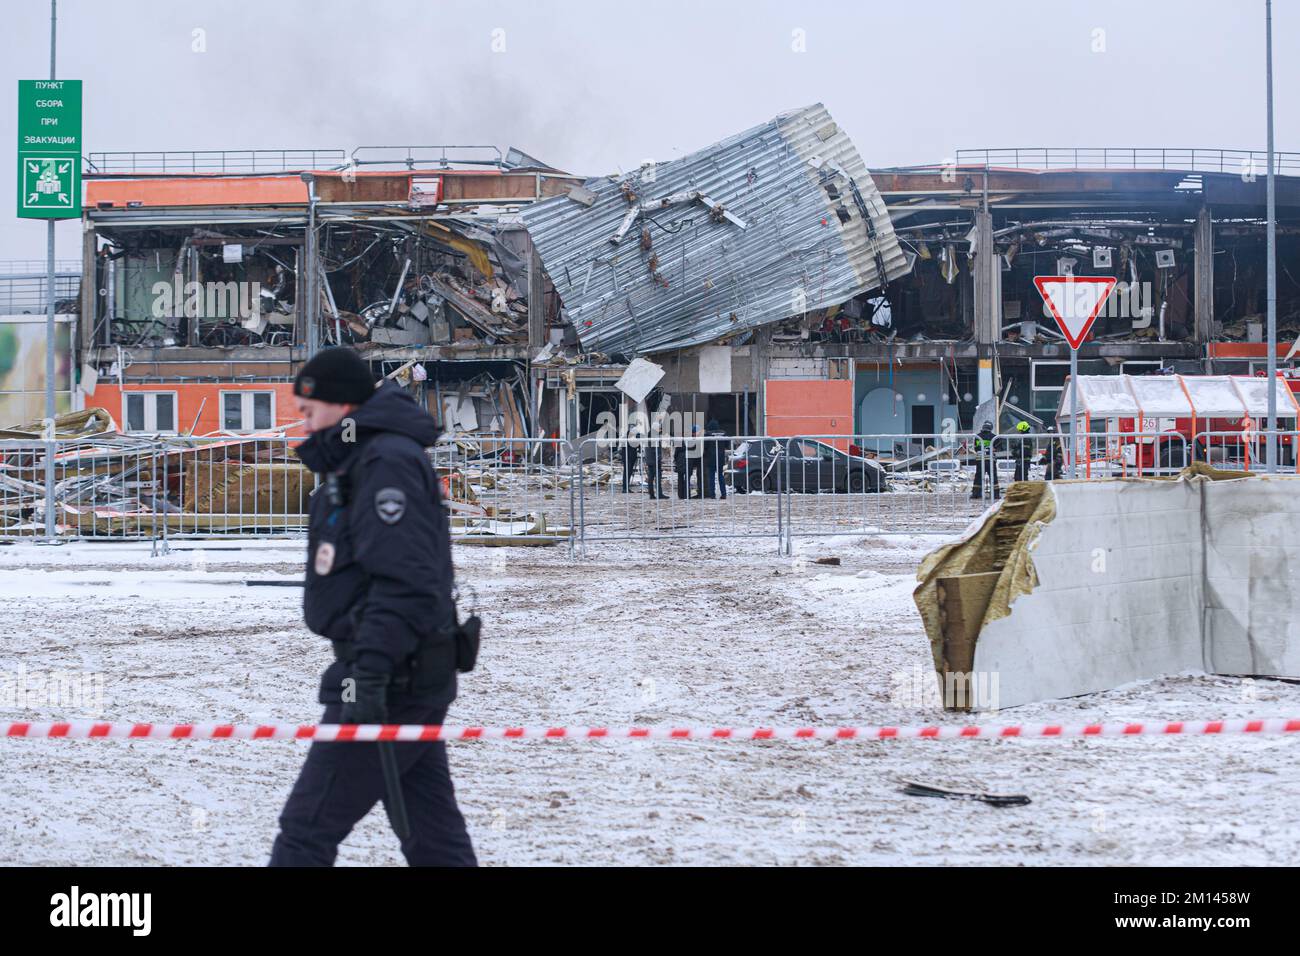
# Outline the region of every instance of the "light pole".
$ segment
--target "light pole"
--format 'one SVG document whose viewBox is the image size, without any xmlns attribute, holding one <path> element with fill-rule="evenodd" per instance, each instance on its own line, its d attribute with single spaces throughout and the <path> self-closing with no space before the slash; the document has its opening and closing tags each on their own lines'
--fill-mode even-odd
<svg viewBox="0 0 1300 956">
<path fill-rule="evenodd" d="M 1267 157 L 1266 194 L 1266 235 L 1267 279 L 1266 296 L 1268 397 L 1266 443 L 1266 472 L 1277 472 L 1277 412 L 1276 389 L 1277 385 L 1276 330 L 1276 228 L 1274 162 L 1271 0 L 1266 0 Z"/>
</svg>

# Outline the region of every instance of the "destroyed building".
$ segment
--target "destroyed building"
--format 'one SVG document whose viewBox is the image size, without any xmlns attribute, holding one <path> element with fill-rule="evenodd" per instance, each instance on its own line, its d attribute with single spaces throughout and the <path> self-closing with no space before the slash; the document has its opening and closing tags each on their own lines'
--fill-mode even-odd
<svg viewBox="0 0 1300 956">
<path fill-rule="evenodd" d="M 127 432 L 262 432 L 290 425 L 297 417 L 291 398 L 291 381 L 301 363 L 322 346 L 345 345 L 358 349 L 378 375 L 393 375 L 416 390 L 432 411 L 452 407 L 456 421 L 473 431 L 481 427 L 516 436 L 525 435 L 527 350 L 541 348 L 548 304 L 557 308 L 538 271 L 530 314 L 527 236 L 499 223 L 522 205 L 570 187 L 570 178 L 519 153 L 465 147 L 451 157 L 445 149 L 325 151 L 228 154 L 92 154 L 87 179 L 85 263 L 79 343 L 85 400 L 109 409 Z"/>
<path fill-rule="evenodd" d="M 888 290 L 892 330 L 859 348 L 857 423 L 861 431 L 933 432 L 949 419 L 969 429 L 976 407 L 994 395 L 1015 407 L 1017 416 L 1052 424 L 1069 370 L 1069 350 L 1032 281 L 1042 275 L 1110 276 L 1120 280 L 1078 355 L 1081 375 L 1158 373 L 1255 374 L 1265 365 L 1265 154 L 1240 150 L 1086 149 L 963 150 L 947 165 L 872 171 L 903 244 L 916 257 L 912 271 Z M 1300 331 L 1300 154 L 1277 154 L 1278 358 L 1286 357 Z"/>
<path fill-rule="evenodd" d="M 905 275 L 909 265 L 861 156 L 821 105 L 787 114 L 688 156 L 615 177 L 571 177 L 513 149 L 507 154 L 438 148 L 226 154 L 93 154 L 88 171 L 83 307 L 92 320 L 78 327 L 82 395 L 119 416 L 126 432 L 256 432 L 293 423 L 289 386 L 297 366 L 319 347 L 340 343 L 358 348 L 378 375 L 394 375 L 419 393 L 450 431 L 492 436 L 542 435 L 574 440 L 591 433 L 596 416 L 624 399 L 614 385 L 632 358 L 660 359 L 678 408 L 719 419 L 734 434 L 762 429 L 768 376 L 761 340 L 774 323 L 835 310 L 865 314 L 865 294 Z M 828 378 L 836 389 L 853 376 L 849 364 L 838 364 Z M 835 427 L 851 431 L 851 415 Z"/>
<path fill-rule="evenodd" d="M 70 407 L 105 407 L 127 433 L 255 434 L 293 425 L 292 375 L 316 349 L 338 343 L 359 349 L 376 374 L 402 380 L 452 431 L 484 440 L 489 451 L 511 437 L 542 436 L 578 441 L 628 400 L 614 385 L 635 358 L 655 362 L 675 408 L 717 421 L 729 434 L 922 434 L 971 429 L 977 407 L 995 397 L 1037 425 L 1053 421 L 1068 366 L 1069 351 L 1042 311 L 1035 275 L 1109 275 L 1121 280 L 1079 356 L 1083 374 L 1253 373 L 1264 364 L 1264 160 L 1261 154 L 1221 150 L 977 150 L 933 166 L 872 170 L 824 106 L 787 113 L 686 156 L 611 175 L 573 175 L 515 149 L 422 147 L 343 150 L 90 154 L 87 160 L 82 282 L 71 308 Z M 1277 155 L 1279 358 L 1300 331 L 1300 155 Z"/>
</svg>

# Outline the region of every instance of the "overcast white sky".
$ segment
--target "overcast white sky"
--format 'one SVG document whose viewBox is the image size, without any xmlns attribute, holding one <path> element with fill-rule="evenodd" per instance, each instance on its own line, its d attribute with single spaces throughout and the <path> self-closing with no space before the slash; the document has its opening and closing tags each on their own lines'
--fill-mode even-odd
<svg viewBox="0 0 1300 956">
<path fill-rule="evenodd" d="M 748 0 L 510 0 L 471 2 L 390 0 L 60 0 L 58 76 L 84 80 L 84 151 L 441 144 L 511 144 L 572 172 L 599 174 L 681 155 L 795 107 L 821 100 L 851 136 L 870 166 L 939 162 L 959 148 L 990 146 L 1175 146 L 1264 148 L 1264 0 L 936 0 L 847 2 Z M 11 145 L 16 142 L 16 80 L 47 77 L 49 18 L 46 0 L 11 0 L 6 6 L 0 58 L 9 81 L 0 108 Z M 1300 151 L 1300 1 L 1274 0 L 1276 148 Z M 45 224 L 14 219 L 14 148 L 0 160 L 11 202 L 0 222 L 0 259 L 43 259 Z M 57 229 L 60 257 L 79 257 L 77 226 L 64 222 Z"/>
</svg>

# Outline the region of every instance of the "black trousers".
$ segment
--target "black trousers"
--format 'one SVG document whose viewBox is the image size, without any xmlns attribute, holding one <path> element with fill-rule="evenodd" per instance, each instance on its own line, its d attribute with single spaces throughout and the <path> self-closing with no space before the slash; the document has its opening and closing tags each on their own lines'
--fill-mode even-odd
<svg viewBox="0 0 1300 956">
<path fill-rule="evenodd" d="M 678 499 L 684 499 L 689 496 L 698 498 L 702 496 L 703 488 L 702 469 L 703 463 L 701 458 L 688 457 L 677 464 L 678 474 Z M 697 490 L 694 495 L 690 495 L 690 484 L 692 475 L 694 476 Z"/>
<path fill-rule="evenodd" d="M 984 497 L 985 483 L 991 484 L 991 497 L 995 499 L 1000 498 L 1000 493 L 998 477 L 992 452 L 986 452 L 981 458 L 977 460 L 973 487 L 970 497 L 975 499 Z"/>
<path fill-rule="evenodd" d="M 312 743 L 303 767 L 280 816 L 280 831 L 274 842 L 269 866 L 333 866 L 339 845 L 357 824 L 379 802 L 388 803 L 377 748 L 373 743 Z M 394 742 L 411 834 L 400 848 L 411 866 L 477 866 L 475 854 L 455 798 L 444 742 Z M 446 707 L 412 704 L 393 707 L 389 723 L 442 724 Z M 339 723 L 341 704 L 326 705 L 322 723 Z"/>
<path fill-rule="evenodd" d="M 704 492 L 703 497 L 708 498 L 720 497 L 723 501 L 727 498 L 725 474 L 714 459 L 706 454 L 704 461 Z M 715 487 L 718 492 L 715 496 Z"/>
<path fill-rule="evenodd" d="M 1017 454 L 1015 460 L 1016 464 L 1015 466 L 1014 481 L 1020 481 L 1028 480 L 1030 464 L 1030 459 L 1028 455 Z"/>
<path fill-rule="evenodd" d="M 646 474 L 648 486 L 648 494 L 652 497 L 657 497 L 661 492 L 661 476 L 659 448 L 646 448 L 645 453 Z M 630 480 L 642 451 L 640 445 L 624 445 L 623 452 L 623 491 L 627 494 L 630 490 Z"/>
<path fill-rule="evenodd" d="M 624 493 L 630 493 L 630 481 L 640 456 L 640 446 L 625 445 L 622 449 L 622 458 L 623 468 L 622 487 Z"/>
</svg>

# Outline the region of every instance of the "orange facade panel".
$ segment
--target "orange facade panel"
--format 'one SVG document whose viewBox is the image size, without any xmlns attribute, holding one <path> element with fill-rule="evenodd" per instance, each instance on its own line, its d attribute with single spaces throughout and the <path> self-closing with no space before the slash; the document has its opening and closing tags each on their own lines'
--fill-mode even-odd
<svg viewBox="0 0 1300 956">
<path fill-rule="evenodd" d="M 1240 342 L 1209 343 L 1207 347 L 1208 355 L 1212 358 L 1267 358 L 1267 344 L 1262 342 L 1256 343 Z M 1285 341 L 1277 341 L 1276 346 L 1277 356 L 1286 356 L 1293 344 Z"/>
<path fill-rule="evenodd" d="M 112 203 L 114 208 L 127 208 L 130 203 L 138 203 L 144 207 L 240 206 L 261 205 L 307 205 L 307 186 L 296 174 L 279 176 L 133 178 L 92 179 L 86 181 L 86 206 L 93 209 L 101 203 Z"/>
<path fill-rule="evenodd" d="M 243 399 L 249 393 L 272 393 L 269 413 L 273 428 L 289 426 L 300 420 L 290 382 L 195 383 L 148 383 L 120 385 L 102 382 L 85 399 L 85 407 L 101 407 L 108 411 L 121 430 L 129 430 L 127 395 L 143 393 L 171 393 L 161 406 L 156 399 L 149 400 L 144 408 L 137 404 L 137 412 L 146 415 L 140 431 L 173 431 L 202 436 L 226 430 L 223 412 L 228 409 L 240 431 L 260 430 L 261 422 L 255 418 L 260 413 L 251 397 Z M 300 437 L 306 436 L 300 429 L 289 428 L 288 434 Z M 237 395 L 239 400 L 225 398 L 227 393 Z M 260 409 L 266 409 L 264 399 Z"/>
<path fill-rule="evenodd" d="M 766 434 L 773 436 L 852 435 L 854 422 L 853 405 L 854 385 L 850 380 L 770 379 L 765 381 L 765 412 Z"/>
</svg>

